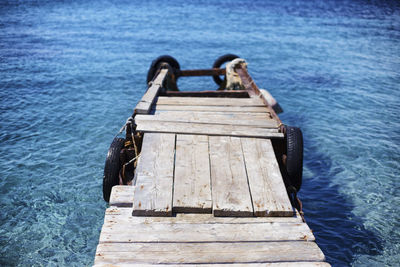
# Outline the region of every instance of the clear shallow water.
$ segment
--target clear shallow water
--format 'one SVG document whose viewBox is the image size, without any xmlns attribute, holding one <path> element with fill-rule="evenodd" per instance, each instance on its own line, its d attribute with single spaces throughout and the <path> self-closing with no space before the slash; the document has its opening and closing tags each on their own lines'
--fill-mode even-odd
<svg viewBox="0 0 400 267">
<path fill-rule="evenodd" d="M 169 54 L 177 58 L 184 69 L 209 67 L 217 57 L 225 53 L 235 53 L 248 60 L 250 72 L 259 86 L 268 89 L 278 100 L 285 111 L 280 117 L 286 124 L 302 127 L 305 141 L 304 181 L 300 196 L 303 201 L 306 218 L 329 262 L 336 266 L 400 266 L 400 181 L 400 3 L 395 1 L 306 1 L 228 1 L 209 1 L 150 1 L 146 3 L 139 1 L 98 1 L 88 4 L 84 1 L 1 1 L 0 6 L 0 207 L 0 265 L 91 265 L 93 260 L 106 205 L 102 199 L 101 185 L 104 160 L 109 144 L 145 90 L 145 76 L 151 60 L 162 54 Z M 216 89 L 210 78 L 198 78 L 198 88 Z M 182 80 L 178 83 L 183 89 L 189 87 L 191 80 Z"/>
</svg>

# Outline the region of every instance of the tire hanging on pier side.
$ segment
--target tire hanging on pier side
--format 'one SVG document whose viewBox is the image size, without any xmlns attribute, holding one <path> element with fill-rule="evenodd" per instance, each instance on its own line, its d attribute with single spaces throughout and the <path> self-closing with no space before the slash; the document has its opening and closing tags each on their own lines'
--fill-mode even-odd
<svg viewBox="0 0 400 267">
<path fill-rule="evenodd" d="M 286 126 L 286 169 L 288 177 L 290 184 L 296 188 L 297 192 L 300 190 L 302 183 L 303 159 L 303 137 L 300 128 L 288 126 Z"/>
<path fill-rule="evenodd" d="M 219 68 L 225 63 L 233 60 L 237 58 L 239 58 L 239 56 L 232 54 L 226 54 L 222 56 L 221 56 L 214 62 L 213 67 L 214 68 Z M 219 75 L 213 75 L 213 79 L 217 85 L 221 85 L 223 83 L 223 79 L 221 79 Z"/>
<path fill-rule="evenodd" d="M 121 167 L 120 160 L 120 152 L 124 146 L 125 140 L 122 138 L 114 138 L 114 139 L 109 148 L 105 163 L 103 181 L 103 197 L 106 202 L 109 202 L 112 187 L 119 184 L 119 172 Z"/>
<path fill-rule="evenodd" d="M 175 77 L 177 78 L 179 76 L 177 75 L 180 69 L 180 65 L 176 59 L 171 56 L 167 55 L 162 55 L 153 60 L 148 71 L 147 76 L 147 83 L 149 83 L 154 77 L 158 69 L 160 64 L 163 62 L 168 63 L 172 68 L 174 72 Z"/>
</svg>

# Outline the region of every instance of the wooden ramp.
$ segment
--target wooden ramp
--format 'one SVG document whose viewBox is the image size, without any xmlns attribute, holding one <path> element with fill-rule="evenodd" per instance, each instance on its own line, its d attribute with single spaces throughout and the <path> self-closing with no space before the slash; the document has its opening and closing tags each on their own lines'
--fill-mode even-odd
<svg viewBox="0 0 400 267">
<path fill-rule="evenodd" d="M 136 130 L 143 133 L 142 149 L 135 175 L 133 186 L 114 186 L 110 200 L 111 207 L 107 209 L 95 260 L 95 266 L 118 266 L 133 265 L 142 266 L 163 265 L 214 266 L 230 264 L 234 266 L 327 266 L 324 255 L 315 242 L 314 235 L 290 203 L 273 149 L 271 139 L 284 137 L 279 128 L 279 121 L 275 120 L 266 105 L 258 98 L 155 97 L 157 93 L 151 92 L 151 87 L 147 94 L 154 94 L 154 99 L 147 96 L 138 104 L 141 111 L 135 118 Z"/>
</svg>

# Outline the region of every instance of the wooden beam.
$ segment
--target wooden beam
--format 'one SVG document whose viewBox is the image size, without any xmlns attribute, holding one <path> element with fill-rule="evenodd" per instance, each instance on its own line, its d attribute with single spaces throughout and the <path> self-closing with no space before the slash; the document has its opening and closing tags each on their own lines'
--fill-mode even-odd
<svg viewBox="0 0 400 267">
<path fill-rule="evenodd" d="M 293 216 L 294 212 L 288 197 L 272 145 L 270 140 L 266 139 L 246 138 L 241 138 L 242 147 L 244 156 L 248 180 L 251 193 L 255 216 Z"/>
<path fill-rule="evenodd" d="M 171 105 L 194 106 L 237 106 L 244 107 L 244 106 L 248 107 L 252 106 L 253 107 L 265 107 L 265 105 L 260 99 L 250 98 L 209 98 L 203 97 L 205 98 L 191 97 L 164 97 L 160 96 L 157 100 L 157 105 Z"/>
<path fill-rule="evenodd" d="M 270 120 L 272 119 L 270 113 L 266 113 L 244 112 L 217 112 L 197 111 L 154 111 L 154 115 L 158 115 L 166 117 L 172 116 L 176 117 L 181 116 L 189 116 L 193 115 L 196 118 L 203 118 L 217 116 L 218 118 L 223 117 L 224 117 L 232 119 L 237 119 L 260 120 Z"/>
<path fill-rule="evenodd" d="M 132 207 L 134 192 L 134 186 L 128 185 L 117 185 L 112 188 L 109 204 L 110 206 L 127 207 Z"/>
<path fill-rule="evenodd" d="M 211 213 L 212 201 L 211 197 L 210 176 L 209 156 L 208 145 L 208 136 L 200 135 L 176 135 L 176 149 L 175 172 L 174 179 L 173 212 L 186 212 Z"/>
<path fill-rule="evenodd" d="M 146 263 L 157 264 L 195 264 L 218 263 L 222 264 L 243 263 L 264 263 L 304 261 L 308 262 L 323 261 L 325 258 L 322 252 L 314 242 L 295 242 L 253 242 L 199 243 L 129 243 L 99 244 L 96 253 L 96 258 L 94 264 L 142 264 Z M 236 231 L 231 234 L 241 233 Z"/>
<path fill-rule="evenodd" d="M 220 125 L 216 124 L 194 123 L 172 122 L 163 122 L 159 121 L 145 120 L 140 117 L 140 119 L 135 119 L 136 126 L 136 131 L 140 132 L 149 133 L 165 133 L 188 134 L 206 135 L 217 136 L 230 136 L 247 137 L 270 138 L 282 138 L 285 136 L 281 133 L 279 133 L 277 129 L 271 128 L 250 127 L 246 126 L 234 125 Z"/>
<path fill-rule="evenodd" d="M 118 207 L 114 206 L 106 209 L 104 220 L 104 223 L 117 224 L 121 222 L 133 225 L 136 224 L 161 224 L 165 223 L 176 224 L 194 224 L 205 223 L 210 225 L 215 224 L 227 223 L 230 224 L 236 224 L 267 223 L 303 223 L 301 216 L 297 213 L 291 217 L 216 217 L 212 214 L 202 213 L 177 213 L 176 216 L 168 217 L 154 217 L 132 216 L 132 208 L 126 207 Z"/>
<path fill-rule="evenodd" d="M 244 161 L 240 140 L 240 138 L 223 136 L 209 136 L 209 143 L 210 155 L 211 177 L 212 194 L 213 202 L 213 214 L 216 216 L 253 216 L 253 210 Z"/>
<path fill-rule="evenodd" d="M 216 112 L 244 112 L 249 113 L 247 112 L 258 113 L 268 113 L 270 112 L 268 108 L 264 106 L 211 106 L 207 105 L 203 106 L 193 106 L 187 105 L 189 106 L 179 105 L 155 105 L 154 107 L 155 111 L 161 111 L 159 110 L 170 111 L 193 111 Z"/>
<path fill-rule="evenodd" d="M 155 99 L 159 93 L 159 92 L 162 87 L 163 82 L 166 77 L 168 73 L 168 69 L 161 69 L 161 70 L 157 76 L 153 81 L 148 89 L 136 106 L 134 110 L 134 114 L 147 114 L 150 112 L 152 104 L 153 104 Z"/>
<path fill-rule="evenodd" d="M 167 91 L 161 95 L 173 97 L 177 96 L 182 97 L 213 97 L 220 98 L 224 97 L 235 98 L 249 98 L 249 95 L 247 90 L 220 90 L 216 91 Z"/>
<path fill-rule="evenodd" d="M 136 172 L 135 181 L 134 183 L 135 187 L 134 194 L 133 211 L 132 215 L 143 216 L 172 216 L 172 206 L 173 176 L 175 149 L 175 134 L 148 133 L 144 135 L 141 154 Z"/>
<path fill-rule="evenodd" d="M 225 75 L 226 73 L 226 69 L 222 68 L 214 68 L 212 69 L 205 69 L 187 70 L 182 70 L 178 73 L 178 77 L 191 76 L 206 76 L 221 75 Z"/>
<path fill-rule="evenodd" d="M 226 223 L 214 224 L 192 223 L 188 224 L 180 223 L 176 224 L 166 223 L 154 223 L 132 224 L 122 221 L 117 224 L 105 222 L 103 226 L 99 240 L 100 243 L 124 242 L 144 243 L 165 242 L 179 242 L 183 243 L 202 242 L 250 242 L 283 241 L 314 241 L 315 238 L 308 226 L 304 223 L 268 223 L 234 224 Z"/>
<path fill-rule="evenodd" d="M 329 263 L 323 262 L 297 261 L 295 262 L 285 262 L 263 263 L 232 263 L 228 266 L 239 267 L 328 267 L 332 266 Z M 118 264 L 117 266 L 124 267 L 132 266 L 151 267 L 157 266 L 158 267 L 182 267 L 182 264 L 146 264 L 141 263 L 137 264 L 133 263 L 129 263 L 128 265 L 122 265 Z M 201 264 L 201 267 L 225 267 L 228 265 L 225 263 L 212 263 L 208 264 Z M 101 262 L 93 266 L 96 267 L 110 267 L 110 263 L 106 263 L 102 264 Z M 199 267 L 199 264 L 184 264 L 184 267 Z"/>
<path fill-rule="evenodd" d="M 276 128 L 277 130 L 278 125 L 276 121 L 265 117 L 261 119 L 256 117 L 243 116 L 243 118 L 240 116 L 230 116 L 226 114 L 204 115 L 200 113 L 186 112 L 181 112 L 175 116 L 172 116 L 166 112 L 155 115 L 137 115 L 135 118 L 136 121 L 140 121 L 144 120 L 148 121 L 171 122 L 194 123 L 198 123 L 222 125 L 233 125 L 254 127 L 267 128 Z"/>
<path fill-rule="evenodd" d="M 280 124 L 282 124 L 281 120 L 279 118 L 276 113 L 273 109 L 268 103 L 267 99 L 265 97 L 260 91 L 260 90 L 251 77 L 248 72 L 246 68 L 246 67 L 241 66 L 235 69 L 235 70 L 238 74 L 243 83 L 243 84 L 248 91 L 251 96 L 255 98 L 260 98 L 267 107 L 269 110 L 273 118 Z"/>
</svg>

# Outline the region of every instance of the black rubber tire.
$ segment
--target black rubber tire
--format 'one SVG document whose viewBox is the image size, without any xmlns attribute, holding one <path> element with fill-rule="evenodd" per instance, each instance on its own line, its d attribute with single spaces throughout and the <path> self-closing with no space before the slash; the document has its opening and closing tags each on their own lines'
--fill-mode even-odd
<svg viewBox="0 0 400 267">
<path fill-rule="evenodd" d="M 156 73 L 157 69 L 158 70 L 160 63 L 164 62 L 169 64 L 172 68 L 177 79 L 177 74 L 180 69 L 180 66 L 177 60 L 171 56 L 167 55 L 163 55 L 161 56 L 160 56 L 154 60 L 152 62 L 148 71 L 147 76 L 147 83 L 149 83 L 153 78 Z"/>
<path fill-rule="evenodd" d="M 124 146 L 125 140 L 121 138 L 114 138 L 114 139 L 109 148 L 105 163 L 103 181 L 103 197 L 106 202 L 109 202 L 112 187 L 119 184 L 120 159 L 120 151 Z"/>
<path fill-rule="evenodd" d="M 233 60 L 237 58 L 239 58 L 239 56 L 232 54 L 226 54 L 222 56 L 221 56 L 214 62 L 213 67 L 214 68 L 219 68 L 225 63 Z M 213 75 L 213 79 L 217 85 L 221 85 L 223 83 L 223 79 L 221 79 L 219 75 Z"/>
<path fill-rule="evenodd" d="M 303 159 L 303 137 L 300 128 L 288 126 L 286 126 L 286 145 L 287 149 L 286 168 L 290 184 L 296 188 L 297 192 L 300 190 L 302 183 Z"/>
</svg>

